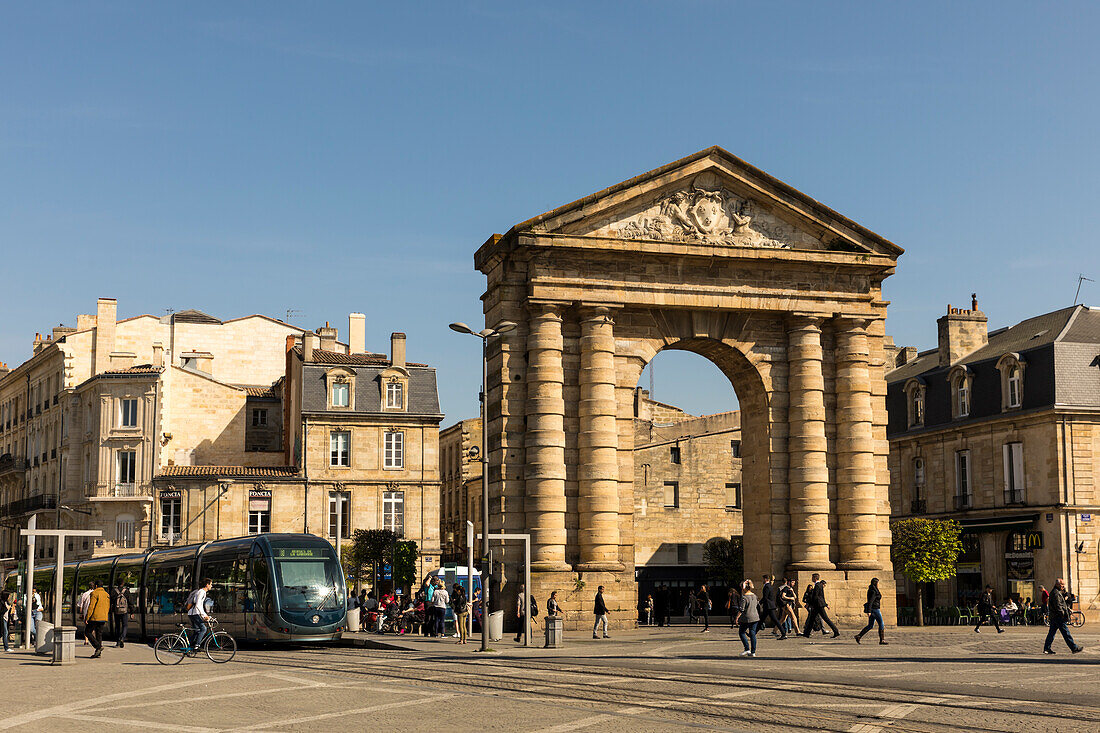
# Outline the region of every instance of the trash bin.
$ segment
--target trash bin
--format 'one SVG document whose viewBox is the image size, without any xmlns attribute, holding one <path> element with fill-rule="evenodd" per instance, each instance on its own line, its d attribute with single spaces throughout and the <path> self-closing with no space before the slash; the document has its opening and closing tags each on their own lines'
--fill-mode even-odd
<svg viewBox="0 0 1100 733">
<path fill-rule="evenodd" d="M 42 619 L 36 623 L 35 650 L 37 654 L 46 655 L 53 655 L 54 644 L 53 635 L 53 624 Z"/>
<path fill-rule="evenodd" d="M 355 632 L 359 631 L 360 625 L 360 608 L 352 608 L 347 611 L 347 630 L 351 632 Z"/>
<path fill-rule="evenodd" d="M 546 616 L 544 620 L 545 632 L 545 648 L 557 648 L 563 646 L 563 639 L 564 623 L 562 617 L 558 616 Z"/>
<path fill-rule="evenodd" d="M 488 629 L 488 634 L 491 641 L 501 641 L 503 634 L 503 622 L 504 614 L 503 610 L 494 611 L 489 614 Z"/>
</svg>

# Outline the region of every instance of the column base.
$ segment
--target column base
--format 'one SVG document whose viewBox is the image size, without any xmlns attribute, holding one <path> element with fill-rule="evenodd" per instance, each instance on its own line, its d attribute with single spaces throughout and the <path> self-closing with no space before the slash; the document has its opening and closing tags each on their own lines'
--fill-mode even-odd
<svg viewBox="0 0 1100 733">
<path fill-rule="evenodd" d="M 577 572 L 622 572 L 626 569 L 622 563 L 616 562 L 590 562 L 586 563 L 579 563 L 573 569 Z"/>
<path fill-rule="evenodd" d="M 530 567 L 531 573 L 540 572 L 572 572 L 573 568 L 567 563 L 560 561 L 533 561 Z"/>
<path fill-rule="evenodd" d="M 858 571 L 863 570 L 879 570 L 883 569 L 882 563 L 876 560 L 853 560 L 837 564 L 837 569 L 844 570 Z"/>
<path fill-rule="evenodd" d="M 793 571 L 814 571 L 835 570 L 837 566 L 833 563 L 828 561 L 799 561 L 787 564 L 787 569 Z"/>
</svg>

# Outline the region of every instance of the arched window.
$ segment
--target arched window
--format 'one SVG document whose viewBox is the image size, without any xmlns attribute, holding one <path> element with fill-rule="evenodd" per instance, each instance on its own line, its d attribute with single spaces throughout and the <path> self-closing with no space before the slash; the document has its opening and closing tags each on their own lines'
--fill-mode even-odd
<svg viewBox="0 0 1100 733">
<path fill-rule="evenodd" d="M 1017 353 L 1007 353 L 999 359 L 996 366 L 1001 375 L 1002 397 L 1002 410 L 1018 409 L 1022 407 L 1023 399 L 1023 377 L 1026 364 Z"/>
<path fill-rule="evenodd" d="M 966 366 L 960 365 L 953 368 L 949 373 L 948 379 L 950 388 L 952 407 L 952 418 L 959 419 L 970 416 L 971 406 L 972 373 Z"/>
<path fill-rule="evenodd" d="M 909 428 L 923 426 L 925 421 L 925 402 L 926 386 L 924 381 L 918 378 L 913 378 L 908 381 L 905 386 L 905 391 L 907 399 L 907 423 Z"/>
</svg>

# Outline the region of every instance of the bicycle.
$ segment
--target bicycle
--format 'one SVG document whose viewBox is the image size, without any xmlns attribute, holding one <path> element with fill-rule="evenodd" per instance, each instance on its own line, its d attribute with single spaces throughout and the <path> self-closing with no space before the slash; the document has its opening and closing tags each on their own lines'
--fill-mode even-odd
<svg viewBox="0 0 1100 733">
<path fill-rule="evenodd" d="M 154 645 L 154 653 L 159 663 L 166 665 L 178 664 L 187 656 L 193 656 L 201 650 L 192 647 L 188 624 L 179 623 L 179 632 L 160 637 Z M 218 623 L 216 618 L 210 616 L 209 623 L 211 630 L 203 641 L 201 649 L 213 663 L 222 664 L 230 661 L 234 658 L 237 647 L 235 640 L 227 632 L 217 629 Z"/>
<path fill-rule="evenodd" d="M 1085 623 L 1085 616 L 1082 611 L 1075 610 L 1070 613 L 1069 623 L 1071 627 L 1078 628 L 1083 627 Z"/>
</svg>

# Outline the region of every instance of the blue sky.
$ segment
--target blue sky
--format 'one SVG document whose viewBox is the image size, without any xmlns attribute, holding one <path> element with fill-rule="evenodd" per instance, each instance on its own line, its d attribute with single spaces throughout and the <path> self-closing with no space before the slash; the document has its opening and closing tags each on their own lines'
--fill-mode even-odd
<svg viewBox="0 0 1100 733">
<path fill-rule="evenodd" d="M 116 296 L 122 316 L 194 307 L 222 317 L 298 310 L 297 325 L 315 327 L 330 319 L 344 331 L 349 310 L 367 313 L 368 347 L 385 351 L 391 330 L 409 333 L 409 357 L 437 365 L 447 423 L 476 412 L 477 343 L 446 330 L 449 320 L 479 321 L 484 278 L 472 268 L 472 252 L 490 235 L 536 214 L 716 143 L 907 249 L 888 285 L 889 329 L 899 343 L 932 346 L 937 316 L 976 290 L 993 327 L 1072 303 L 1079 271 L 1100 280 L 1100 209 L 1098 6 L 1031 3 L 523 3 L 497 3 L 5 3 L 0 16 L 0 232 L 5 291 L 0 302 L 0 360 L 15 364 L 27 359 L 33 334 L 93 309 L 96 296 Z M 731 390 L 716 369 L 694 355 L 662 354 L 657 362 L 656 395 L 699 414 L 733 406 Z M 1100 304 L 1100 284 L 1084 284 L 1083 301 Z"/>
</svg>

